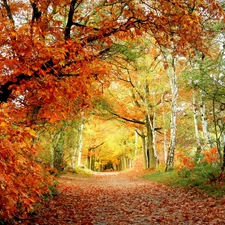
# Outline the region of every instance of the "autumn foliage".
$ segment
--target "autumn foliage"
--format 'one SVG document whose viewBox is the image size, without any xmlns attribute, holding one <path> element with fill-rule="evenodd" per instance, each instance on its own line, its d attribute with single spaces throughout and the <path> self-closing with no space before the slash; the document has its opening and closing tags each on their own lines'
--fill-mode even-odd
<svg viewBox="0 0 225 225">
<path fill-rule="evenodd" d="M 35 130 L 25 125 L 16 123 L 16 120 L 12 121 L 7 112 L 7 104 L 3 104 L 0 114 L 0 127 L 1 139 L 4 140 L 0 142 L 0 172 L 1 170 L 0 179 L 0 219 L 7 219 L 13 216 L 24 217 L 33 209 L 33 203 L 41 200 L 43 194 L 51 194 L 48 186 L 53 185 L 52 180 L 47 174 L 44 175 L 42 166 L 37 163 L 38 146 L 34 143 L 35 134 Z"/>
<path fill-rule="evenodd" d="M 212 164 L 217 162 L 217 163 L 219 162 L 219 158 L 218 151 L 217 147 L 215 147 L 210 149 L 206 151 L 205 151 L 202 153 L 203 157 L 202 161 L 205 162 L 209 163 L 207 164 Z"/>
<path fill-rule="evenodd" d="M 27 216 L 27 213 L 33 209 L 33 204 L 41 198 L 43 194 L 49 192 L 48 186 L 52 184 L 52 180 L 44 171 L 38 159 L 38 154 L 42 150 L 38 144 L 37 135 L 39 128 L 46 122 L 51 123 L 65 119 L 75 119 L 80 111 L 86 113 L 92 106 L 92 96 L 99 97 L 109 85 L 112 73 L 114 72 L 113 63 L 117 56 L 122 54 L 116 47 L 115 43 L 134 41 L 148 33 L 153 37 L 159 48 L 173 49 L 173 54 L 182 56 L 193 55 L 195 50 L 207 52 L 207 41 L 212 35 L 210 29 L 204 29 L 204 21 L 221 18 L 221 10 L 214 0 L 204 1 L 169 1 L 165 0 L 149 1 L 121 1 L 57 0 L 53 1 L 41 0 L 22 1 L 2 0 L 0 10 L 0 85 L 0 183 L 0 219 L 7 219 L 16 216 Z"/>
<path fill-rule="evenodd" d="M 181 152 L 180 151 L 177 155 L 177 157 L 179 164 L 179 165 L 175 168 L 180 169 L 183 167 L 187 169 L 192 169 L 196 166 L 195 165 L 193 157 L 190 156 Z"/>
</svg>

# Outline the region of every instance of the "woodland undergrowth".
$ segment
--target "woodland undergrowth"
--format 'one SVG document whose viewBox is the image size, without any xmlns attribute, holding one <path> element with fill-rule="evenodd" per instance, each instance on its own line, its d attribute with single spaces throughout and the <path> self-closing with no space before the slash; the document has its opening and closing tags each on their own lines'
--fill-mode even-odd
<svg viewBox="0 0 225 225">
<path fill-rule="evenodd" d="M 169 186 L 178 187 L 182 187 L 188 190 L 198 191 L 217 198 L 222 198 L 225 194 L 225 174 L 221 170 L 220 166 L 217 164 L 204 163 L 200 163 L 192 168 L 188 168 L 184 167 L 176 170 L 166 172 L 160 171 L 149 173 L 144 173 L 143 177 Z"/>
</svg>

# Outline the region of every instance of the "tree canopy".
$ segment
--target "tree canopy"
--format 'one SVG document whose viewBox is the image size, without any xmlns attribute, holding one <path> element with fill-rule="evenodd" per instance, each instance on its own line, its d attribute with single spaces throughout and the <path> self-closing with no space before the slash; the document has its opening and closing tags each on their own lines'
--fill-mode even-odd
<svg viewBox="0 0 225 225">
<path fill-rule="evenodd" d="M 146 35 L 151 36 L 148 43 L 149 48 L 154 47 L 164 63 L 165 68 L 169 66 L 166 60 L 167 54 L 177 57 L 193 57 L 196 52 L 201 53 L 202 57 L 209 54 L 210 41 L 217 35 L 212 28 L 215 23 L 224 21 L 223 11 L 219 3 L 215 0 L 126 0 L 122 1 L 114 0 L 57 0 L 53 1 L 43 0 L 0 0 L 0 7 L 0 102 L 1 106 L 0 115 L 0 207 L 0 220 L 18 215 L 26 215 L 32 208 L 33 203 L 50 191 L 49 187 L 54 187 L 52 180 L 44 170 L 45 165 L 41 166 L 37 156 L 44 149 L 38 144 L 37 136 L 39 129 L 46 127 L 44 123 L 53 123 L 67 119 L 74 120 L 86 115 L 94 105 L 92 100 L 101 96 L 114 78 L 116 60 L 120 58 L 119 62 L 124 65 L 136 57 L 137 52 L 132 51 L 135 45 L 141 42 Z M 81 128 L 76 131 L 81 136 Z M 52 126 L 47 126 L 50 130 Z M 64 140 L 60 140 L 62 145 Z"/>
</svg>

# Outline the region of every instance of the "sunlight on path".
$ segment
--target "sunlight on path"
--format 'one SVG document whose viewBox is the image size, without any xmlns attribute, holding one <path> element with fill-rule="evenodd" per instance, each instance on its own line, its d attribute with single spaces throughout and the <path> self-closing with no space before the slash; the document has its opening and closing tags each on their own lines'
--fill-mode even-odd
<svg viewBox="0 0 225 225">
<path fill-rule="evenodd" d="M 115 175 L 119 175 L 121 173 L 119 172 L 94 172 L 93 174 L 96 176 L 106 176 L 113 175 L 111 176 Z"/>
<path fill-rule="evenodd" d="M 96 173 L 90 177 L 78 175 L 65 175 L 60 178 L 60 190 L 61 194 L 48 203 L 42 213 L 40 219 L 36 221 L 36 225 L 62 225 L 66 224 L 75 225 L 125 225 L 132 224 L 149 225 L 153 224 L 162 225 L 172 224 L 177 225 L 199 225 L 203 224 L 212 225 L 221 225 L 225 224 L 225 200 L 217 200 L 210 198 L 203 198 L 202 196 L 180 189 L 170 188 L 160 184 L 149 181 L 133 176 L 129 173 L 111 172 L 105 172 L 103 173 Z"/>
</svg>

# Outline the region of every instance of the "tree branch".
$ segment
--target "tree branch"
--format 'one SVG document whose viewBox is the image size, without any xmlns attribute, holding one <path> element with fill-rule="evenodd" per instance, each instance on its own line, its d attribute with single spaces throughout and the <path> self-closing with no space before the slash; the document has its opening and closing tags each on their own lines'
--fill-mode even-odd
<svg viewBox="0 0 225 225">
<path fill-rule="evenodd" d="M 41 16 L 42 14 L 39 10 L 37 6 L 36 1 L 32 2 L 31 1 L 31 5 L 33 10 L 32 19 L 32 23 L 36 20 L 37 22 L 38 20 Z"/>
<path fill-rule="evenodd" d="M 3 0 L 3 4 L 2 4 L 6 10 L 7 11 L 7 15 L 9 19 L 13 25 L 13 27 L 15 23 L 11 12 L 10 6 L 8 4 L 7 0 Z"/>
<path fill-rule="evenodd" d="M 91 151 L 96 149 L 105 143 L 106 142 L 103 142 L 99 144 L 100 145 L 94 146 L 89 148 L 88 151 Z"/>
<path fill-rule="evenodd" d="M 65 40 L 66 40 L 70 39 L 70 35 L 71 27 L 74 25 L 73 20 L 74 10 L 75 12 L 75 6 L 77 2 L 77 0 L 72 0 L 70 4 L 70 9 L 69 11 L 67 24 L 65 30 Z"/>
<path fill-rule="evenodd" d="M 0 86 L 0 102 L 7 102 L 8 99 L 12 92 L 12 89 L 10 89 L 11 84 L 12 85 L 19 85 L 21 80 L 29 80 L 31 77 L 27 75 L 23 74 L 21 74 L 16 77 L 17 80 L 15 82 L 11 81 L 9 81 L 4 84 Z"/>
<path fill-rule="evenodd" d="M 127 122 L 131 122 L 132 123 L 145 125 L 145 122 L 139 120 L 126 118 L 116 113 L 112 112 L 110 112 L 110 113 L 118 118 L 123 120 Z"/>
</svg>

